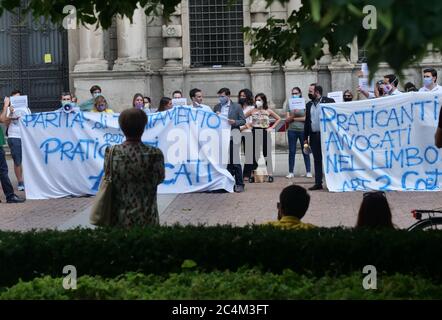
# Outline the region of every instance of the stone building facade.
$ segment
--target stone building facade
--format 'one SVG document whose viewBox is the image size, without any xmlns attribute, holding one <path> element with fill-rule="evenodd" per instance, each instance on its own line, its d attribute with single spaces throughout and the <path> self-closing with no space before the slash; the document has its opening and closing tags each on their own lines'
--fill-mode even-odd
<svg viewBox="0 0 442 320">
<path fill-rule="evenodd" d="M 291 61 L 282 67 L 273 65 L 267 61 L 252 62 L 249 55 L 251 45 L 237 38 L 242 26 L 259 26 L 264 25 L 268 17 L 285 18 L 301 5 L 301 0 L 293 0 L 284 6 L 275 1 L 268 9 L 264 0 L 246 0 L 241 4 L 226 9 L 227 0 L 183 0 L 168 22 L 161 17 L 147 17 L 140 8 L 135 12 L 132 25 L 128 19 L 117 18 L 111 28 L 105 31 L 92 27 L 88 29 L 82 26 L 78 29 L 69 31 L 69 52 L 70 88 L 81 100 L 89 98 L 89 88 L 96 83 L 101 86 L 113 109 L 120 111 L 130 106 L 134 94 L 138 92 L 151 97 L 154 104 L 158 104 L 159 100 L 162 96 L 170 96 L 174 90 L 182 90 L 186 97 L 190 89 L 197 87 L 203 90 L 206 104 L 213 106 L 217 102 L 216 93 L 220 87 L 229 87 L 235 97 L 241 88 L 250 88 L 254 93 L 263 92 L 268 96 L 271 105 L 283 114 L 282 107 L 292 87 L 298 86 L 306 93 L 309 84 L 315 82 L 321 84 L 326 92 L 351 89 L 357 98 L 356 88 L 358 83 L 357 73 L 361 68 L 356 40 L 351 46 L 351 60 L 347 60 L 327 54 L 310 70 L 303 69 L 299 61 Z M 439 54 L 429 52 L 428 56 L 420 64 L 404 71 L 406 81 L 412 81 L 419 87 L 422 83 L 422 69 L 428 66 L 435 67 L 442 75 L 442 61 Z M 381 65 L 376 77 L 380 79 L 393 71 L 386 65 Z M 214 41 L 225 48 L 210 46 Z M 232 58 L 220 62 L 224 56 Z M 226 17 L 222 10 L 230 11 Z"/>
</svg>

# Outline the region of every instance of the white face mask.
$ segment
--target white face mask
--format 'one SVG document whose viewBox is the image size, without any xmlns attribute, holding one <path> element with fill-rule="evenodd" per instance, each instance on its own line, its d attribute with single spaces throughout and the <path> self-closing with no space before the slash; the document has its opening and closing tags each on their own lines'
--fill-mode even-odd
<svg viewBox="0 0 442 320">
<path fill-rule="evenodd" d="M 258 108 L 262 108 L 263 106 L 263 102 L 259 100 L 256 101 L 256 105 Z"/>
</svg>

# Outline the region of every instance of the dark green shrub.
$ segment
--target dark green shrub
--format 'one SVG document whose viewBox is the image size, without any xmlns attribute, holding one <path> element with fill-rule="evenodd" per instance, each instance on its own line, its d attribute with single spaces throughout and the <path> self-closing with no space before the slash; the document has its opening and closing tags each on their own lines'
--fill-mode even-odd
<svg viewBox="0 0 442 320">
<path fill-rule="evenodd" d="M 298 273 L 319 276 L 328 275 L 333 276 L 355 272 L 360 272 L 365 265 L 374 265 L 379 272 L 410 274 L 417 274 L 440 281 L 442 266 L 442 232 L 374 231 L 370 230 L 358 231 L 337 228 L 299 231 L 281 230 L 268 227 L 189 227 L 163 227 L 129 230 L 73 230 L 64 232 L 52 231 L 19 233 L 15 232 L 0 232 L 0 286 L 9 286 L 17 283 L 19 279 L 28 280 L 44 275 L 57 277 L 62 276 L 62 270 L 65 265 L 74 265 L 77 269 L 78 275 L 98 275 L 111 278 L 129 271 L 163 275 L 172 272 L 180 272 L 183 261 L 189 259 L 195 261 L 200 271 L 227 270 L 235 271 L 242 266 L 259 266 L 261 270 L 279 273 L 288 267 Z"/>
</svg>

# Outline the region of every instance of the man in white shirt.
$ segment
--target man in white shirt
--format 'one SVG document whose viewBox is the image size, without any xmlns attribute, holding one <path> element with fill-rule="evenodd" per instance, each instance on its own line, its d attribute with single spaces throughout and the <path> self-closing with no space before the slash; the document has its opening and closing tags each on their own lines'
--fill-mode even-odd
<svg viewBox="0 0 442 320">
<path fill-rule="evenodd" d="M 442 92 L 442 88 L 441 86 L 437 84 L 437 71 L 433 68 L 428 68 L 423 70 L 423 87 L 419 89 L 419 92 Z"/>
<path fill-rule="evenodd" d="M 204 111 L 209 112 L 213 112 L 213 110 L 209 106 L 202 104 L 203 98 L 202 92 L 200 89 L 196 88 L 190 90 L 189 95 L 192 102 L 192 105 L 190 105 L 194 108 L 198 108 Z"/>
<path fill-rule="evenodd" d="M 19 118 L 32 113 L 31 112 L 28 107 L 24 108 L 15 109 L 13 104 L 11 104 L 11 100 L 9 97 L 5 97 L 4 106 L 1 116 L 1 122 L 5 123 L 7 130 L 7 141 L 10 149 L 14 164 L 14 169 L 15 173 L 18 183 L 18 191 L 24 191 L 24 185 L 22 165 L 22 154 L 21 135 L 21 131 L 19 125 Z M 14 90 L 11 94 L 11 96 L 20 96 L 21 92 L 18 90 Z"/>
<path fill-rule="evenodd" d="M 383 91 L 387 96 L 390 95 L 395 95 L 402 94 L 402 92 L 397 89 L 397 87 L 399 83 L 398 79 L 395 74 L 384 75 L 384 83 L 382 86 Z"/>
</svg>

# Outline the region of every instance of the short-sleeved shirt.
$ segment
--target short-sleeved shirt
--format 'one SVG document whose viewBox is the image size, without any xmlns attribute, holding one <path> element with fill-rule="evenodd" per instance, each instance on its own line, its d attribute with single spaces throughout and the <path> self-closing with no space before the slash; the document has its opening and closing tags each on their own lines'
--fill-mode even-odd
<svg viewBox="0 0 442 320">
<path fill-rule="evenodd" d="M 299 131 L 304 131 L 304 121 L 294 121 L 289 124 L 288 130 Z M 291 115 L 295 117 L 305 117 L 305 109 L 296 109 L 292 111 L 290 111 L 289 104 L 287 104 L 286 109 L 287 112 L 290 112 Z"/>
<path fill-rule="evenodd" d="M 11 120 L 10 125 L 9 123 L 7 134 L 8 132 L 8 138 L 21 138 L 21 132 L 19 124 L 19 119 L 15 120 Z M 25 108 L 27 109 L 15 109 L 13 114 L 19 117 L 23 117 L 31 114 L 31 112 L 29 108 Z M 12 116 L 8 107 L 7 113 L 7 117 L 8 117 Z"/>
</svg>

